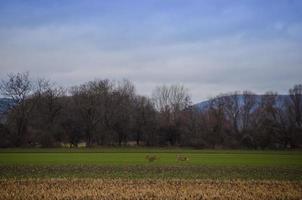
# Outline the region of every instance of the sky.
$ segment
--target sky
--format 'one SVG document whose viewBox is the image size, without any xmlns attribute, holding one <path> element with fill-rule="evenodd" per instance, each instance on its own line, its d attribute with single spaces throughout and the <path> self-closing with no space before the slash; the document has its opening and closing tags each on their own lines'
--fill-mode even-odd
<svg viewBox="0 0 302 200">
<path fill-rule="evenodd" d="M 181 84 L 188 88 L 194 102 L 198 102 L 222 93 L 234 91 L 250 90 L 259 94 L 269 91 L 274 91 L 284 94 L 295 84 L 302 83 L 302 0 L 296 0 L 133 0 L 0 0 L 0 79 L 4 79 L 8 73 L 29 72 L 32 77 L 43 77 L 65 87 L 81 84 L 94 79 L 109 79 L 113 80 L 130 79 L 135 85 L 138 93 L 144 95 L 151 95 L 154 88 L 160 85 Z"/>
</svg>

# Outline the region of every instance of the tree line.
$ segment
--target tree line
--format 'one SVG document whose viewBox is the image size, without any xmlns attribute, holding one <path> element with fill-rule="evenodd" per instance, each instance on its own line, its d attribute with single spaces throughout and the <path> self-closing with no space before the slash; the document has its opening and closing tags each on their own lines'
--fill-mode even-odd
<svg viewBox="0 0 302 200">
<path fill-rule="evenodd" d="M 11 103 L 1 119 L 0 128 L 0 147 L 56 147 L 66 143 L 71 147 L 76 147 L 80 144 L 85 144 L 86 147 L 105 146 L 139 145 L 144 146 L 184 146 L 198 148 L 231 148 L 274 149 L 300 148 L 302 144 L 302 85 L 296 85 L 290 89 L 288 95 L 279 95 L 275 92 L 268 92 L 263 95 L 257 95 L 249 91 L 228 93 L 219 95 L 206 102 L 204 106 L 192 105 L 188 90 L 183 85 L 160 86 L 155 88 L 151 97 L 142 96 L 137 94 L 134 85 L 128 80 L 116 82 L 108 80 L 95 80 L 67 89 L 58 86 L 44 79 L 33 80 L 28 73 L 8 74 L 6 79 L 2 80 L 0 86 L 1 95 L 10 99 Z"/>
</svg>

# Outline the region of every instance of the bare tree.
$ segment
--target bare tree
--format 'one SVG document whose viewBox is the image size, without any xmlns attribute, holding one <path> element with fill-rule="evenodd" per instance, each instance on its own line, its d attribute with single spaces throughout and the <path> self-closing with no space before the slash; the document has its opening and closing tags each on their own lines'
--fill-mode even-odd
<svg viewBox="0 0 302 200">
<path fill-rule="evenodd" d="M 145 141 L 147 145 L 151 145 L 155 143 L 155 135 L 154 137 L 156 126 L 156 112 L 150 99 L 146 97 L 142 96 L 138 96 L 135 98 L 134 105 L 134 117 L 135 123 L 134 130 L 136 134 L 135 136 L 136 144 L 140 146 L 140 141 L 145 140 Z"/>
<path fill-rule="evenodd" d="M 167 111 L 168 110 L 172 112 L 175 112 L 183 110 L 190 105 L 191 101 L 190 96 L 187 89 L 184 86 L 180 85 L 172 85 L 169 87 L 165 85 L 158 87 L 156 87 L 152 94 L 153 99 L 156 109 L 161 112 L 163 111 Z"/>
<path fill-rule="evenodd" d="M 224 104 L 225 112 L 227 119 L 231 122 L 233 131 L 238 134 L 239 133 L 239 129 L 240 111 L 240 106 L 241 108 L 240 101 L 240 96 L 239 92 L 235 92 L 222 96 L 224 97 L 221 97 L 225 103 Z"/>
<path fill-rule="evenodd" d="M 242 127 L 243 130 L 247 130 L 251 128 L 251 117 L 253 112 L 256 108 L 257 104 L 257 96 L 253 93 L 248 91 L 244 91 L 242 95 L 243 100 L 243 104 L 241 108 Z"/>
<path fill-rule="evenodd" d="M 206 120 L 208 125 L 207 126 L 207 141 L 208 145 L 212 148 L 214 148 L 218 145 L 222 145 L 224 139 L 223 134 L 226 126 L 225 113 L 225 102 L 222 95 L 216 97 L 209 100 L 209 107 L 206 112 L 207 112 L 207 115 Z"/>
<path fill-rule="evenodd" d="M 46 122 L 47 128 L 51 128 L 54 124 L 56 119 L 62 110 L 62 106 L 63 106 L 60 101 L 61 98 L 65 95 L 66 91 L 61 87 L 56 87 L 54 84 L 42 79 L 38 79 L 38 86 L 39 86 L 37 90 L 33 96 L 32 99 L 36 98 L 37 100 L 37 104 L 36 109 L 40 114 L 40 118 L 43 118 L 45 122 L 44 123 Z"/>
<path fill-rule="evenodd" d="M 129 135 L 133 127 L 133 107 L 135 96 L 135 88 L 133 84 L 128 80 L 126 80 L 126 79 L 121 82 L 119 82 L 117 87 L 114 92 L 113 97 L 114 116 L 115 117 L 111 119 L 115 122 L 113 122 L 113 129 L 117 136 L 118 145 L 121 147 L 122 143 L 126 143 L 129 137 Z"/>
<path fill-rule="evenodd" d="M 164 85 L 165 86 L 158 87 L 154 90 L 152 95 L 154 104 L 156 108 L 160 113 L 160 127 L 161 131 L 165 133 L 164 139 L 168 141 L 172 145 L 179 143 L 181 132 L 181 126 L 183 125 L 183 121 L 181 120 L 182 112 L 187 108 L 188 108 L 191 102 L 190 100 L 190 96 L 187 89 L 181 85 L 173 85 L 169 87 Z"/>
<path fill-rule="evenodd" d="M 82 124 L 85 129 L 85 131 L 87 146 L 91 146 L 93 143 L 94 137 L 96 133 L 96 129 L 98 125 L 102 121 L 103 117 L 103 96 L 107 91 L 106 85 L 107 83 L 106 79 L 105 81 L 92 81 L 82 85 L 78 87 L 72 87 L 71 92 L 73 99 L 75 108 L 79 115 L 80 121 L 79 123 Z"/>
<path fill-rule="evenodd" d="M 298 85 L 296 85 L 291 89 L 289 91 L 291 103 L 290 109 L 290 113 L 291 113 L 295 122 L 295 124 L 297 127 L 301 127 L 302 125 L 302 84 Z"/>
<path fill-rule="evenodd" d="M 98 145 L 124 145 L 131 141 L 135 141 L 137 145 L 168 145 L 191 146 L 202 148 L 236 148 L 240 147 L 257 148 L 300 148 L 302 143 L 302 85 L 296 85 L 289 90 L 289 95 L 279 95 L 273 92 L 269 92 L 263 95 L 257 95 L 248 91 L 223 94 L 209 100 L 205 107 L 191 105 L 189 91 L 183 85 L 160 86 L 155 88 L 151 98 L 137 95 L 133 84 L 128 80 L 123 80 L 119 82 L 114 82 L 107 80 L 94 80 L 78 86 L 72 87 L 69 94 L 65 94 L 65 89 L 59 87 L 44 79 L 32 80 L 28 73 L 8 74 L 8 78 L 0 82 L 0 92 L 1 96 L 7 97 L 9 108 L 0 124 L 0 147 L 19 146 L 43 146 L 48 147 L 60 144 L 64 141 L 72 146 L 77 146 L 79 142 L 85 141 L 87 146 Z"/>
<path fill-rule="evenodd" d="M 31 123 L 32 129 L 36 131 L 37 133 L 36 139 L 38 139 L 42 146 L 46 147 L 50 147 L 54 145 L 56 140 L 57 141 L 63 137 L 59 135 L 60 129 L 60 125 L 59 121 L 64 107 L 62 99 L 65 94 L 65 90 L 61 87 L 57 87 L 53 84 L 46 80 L 40 79 L 38 82 L 39 87 L 35 93 L 31 98 L 30 101 L 35 101 L 37 106 L 32 110 Z"/>
<path fill-rule="evenodd" d="M 289 97 L 290 97 L 287 102 L 287 112 L 289 124 L 288 131 L 288 137 L 290 142 L 290 146 L 293 148 L 299 146 L 299 143 L 301 146 L 302 140 L 302 85 L 300 84 L 295 86 L 289 90 Z"/>
<path fill-rule="evenodd" d="M 9 111 L 9 117 L 11 124 L 10 128 L 15 135 L 14 140 L 15 146 L 21 146 L 26 144 L 26 138 L 27 128 L 29 117 L 34 106 L 33 102 L 27 101 L 32 94 L 33 96 L 35 87 L 34 82 L 30 79 L 28 71 L 25 73 L 9 74 L 7 80 L 2 80 L 0 87 L 1 93 L 2 95 L 11 99 L 13 103 L 11 105 Z"/>
<path fill-rule="evenodd" d="M 277 100 L 277 93 L 273 92 L 268 92 L 263 95 L 261 95 L 259 106 L 256 111 L 255 114 L 256 121 L 255 122 L 254 136 L 256 145 L 261 148 L 268 148 L 268 147 L 272 148 L 275 144 L 276 143 L 275 139 L 277 136 L 276 126 L 277 112 L 276 106 Z"/>
</svg>

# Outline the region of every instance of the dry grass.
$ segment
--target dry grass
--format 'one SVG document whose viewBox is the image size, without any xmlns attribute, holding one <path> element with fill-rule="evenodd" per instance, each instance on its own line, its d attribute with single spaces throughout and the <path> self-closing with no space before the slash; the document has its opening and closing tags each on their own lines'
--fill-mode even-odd
<svg viewBox="0 0 302 200">
<path fill-rule="evenodd" d="M 0 199 L 14 200 L 21 199 L 75 199 L 106 199 L 110 200 L 125 199 L 202 199 L 246 199 L 244 200 L 260 199 L 281 200 L 279 199 L 295 200 L 302 199 L 302 182 L 272 181 L 222 181 L 200 180 L 165 180 L 161 179 L 155 180 L 105 179 L 33 179 L 15 180 L 9 179 L 7 180 L 0 180 Z"/>
<path fill-rule="evenodd" d="M 131 166 L 119 165 L 121 166 L 113 165 L 109 166 L 99 165 L 14 165 L 0 165 L 0 179 L 8 179 L 12 178 L 14 179 L 37 178 L 95 178 L 106 179 L 111 178 L 134 179 L 140 178 L 143 179 L 195 179 L 228 180 L 240 179 L 241 180 L 268 180 L 291 181 L 302 181 L 302 168 L 296 167 L 259 167 L 241 166 L 237 167 L 207 166 L 203 166 L 191 165 L 186 162 L 178 161 L 182 165 L 174 166 L 164 166 L 152 165 L 157 164 L 156 161 L 149 165 L 139 165 Z"/>
</svg>

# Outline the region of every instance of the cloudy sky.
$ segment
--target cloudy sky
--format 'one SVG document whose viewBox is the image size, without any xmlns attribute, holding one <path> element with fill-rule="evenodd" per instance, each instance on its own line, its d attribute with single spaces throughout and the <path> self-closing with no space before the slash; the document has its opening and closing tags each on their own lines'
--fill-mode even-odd
<svg viewBox="0 0 302 200">
<path fill-rule="evenodd" d="M 288 89 L 297 83 L 302 83 L 302 0 L 296 0 L 145 0 L 18 0 L 0 0 L 0 78 L 5 77 L 7 73 L 11 73 L 29 71 L 33 77 L 44 77 L 66 87 L 95 79 L 107 78 L 117 80 L 124 78 L 130 79 L 136 86 L 138 93 L 150 95 L 156 85 L 177 83 L 185 85 L 190 91 L 193 102 L 198 102 L 219 93 L 245 89 L 260 93 L 271 90 L 286 93 Z"/>
</svg>

